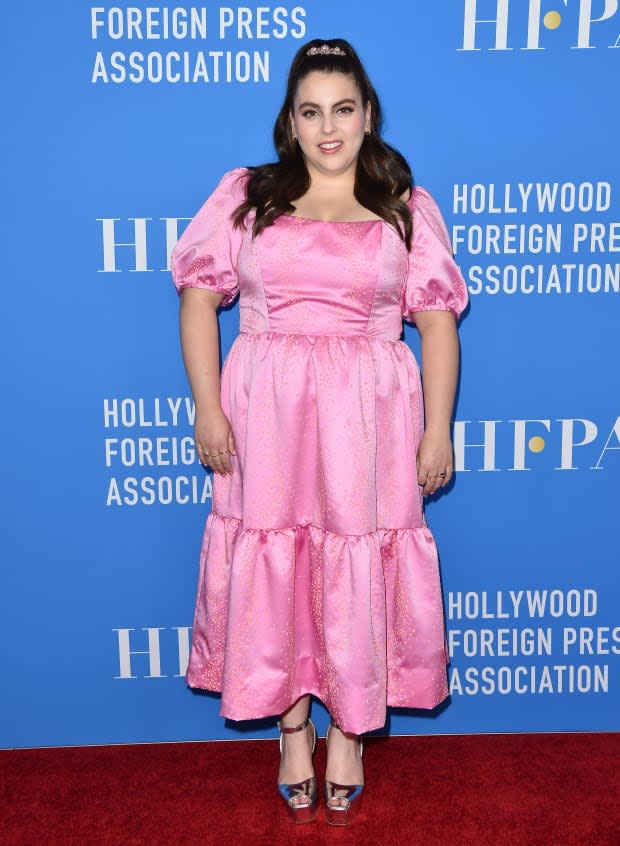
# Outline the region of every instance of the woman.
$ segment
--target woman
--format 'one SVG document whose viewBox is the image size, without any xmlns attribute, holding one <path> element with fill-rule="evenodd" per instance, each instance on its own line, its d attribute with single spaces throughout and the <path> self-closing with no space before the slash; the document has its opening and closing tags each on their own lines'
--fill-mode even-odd
<svg viewBox="0 0 620 846">
<path fill-rule="evenodd" d="M 196 406 L 195 439 L 201 462 L 214 470 L 213 505 L 205 526 L 187 682 L 189 686 L 222 692 L 221 714 L 237 721 L 279 714 L 281 762 L 277 781 L 291 819 L 301 823 L 316 818 L 319 792 L 311 760 L 317 733 L 308 715 L 311 693 L 330 711 L 324 793 L 328 822 L 343 825 L 358 812 L 363 794 L 362 733 L 384 726 L 387 706 L 433 708 L 447 697 L 447 652 L 436 546 L 423 514 L 423 497 L 445 487 L 454 472 L 450 428 L 459 357 L 456 321 L 469 301 L 465 283 L 454 261 L 444 220 L 429 191 L 415 186 L 406 160 L 379 137 L 381 118 L 379 100 L 352 46 L 343 39 L 310 41 L 298 50 L 290 69 L 287 92 L 273 130 L 278 162 L 228 171 L 191 222 L 171 254 L 172 277 L 180 295 L 181 347 Z M 217 307 L 231 303 L 240 291 L 240 331 L 219 372 Z M 403 317 L 416 323 L 422 338 L 424 397 L 417 361 L 401 338 Z"/>
</svg>

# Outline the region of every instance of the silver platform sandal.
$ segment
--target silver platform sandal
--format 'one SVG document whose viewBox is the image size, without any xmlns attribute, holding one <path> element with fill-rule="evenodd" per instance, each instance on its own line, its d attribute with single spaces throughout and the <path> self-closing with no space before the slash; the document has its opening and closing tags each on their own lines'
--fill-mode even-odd
<svg viewBox="0 0 620 846">
<path fill-rule="evenodd" d="M 327 822 L 332 825 L 346 826 L 356 817 L 361 807 L 362 803 L 364 784 L 349 785 L 339 784 L 326 779 L 324 789 Z M 343 731 L 332 719 L 327 728 L 325 740 L 327 745 L 329 731 L 332 726 Z M 363 753 L 363 742 L 360 736 L 359 740 L 360 757 Z"/>
<path fill-rule="evenodd" d="M 278 783 L 278 789 L 285 802 L 288 813 L 292 821 L 296 823 L 304 823 L 313 821 L 317 816 L 319 811 L 318 792 L 316 777 L 313 776 L 298 783 Z M 303 730 L 309 725 L 312 739 L 311 755 L 315 750 L 317 735 L 316 729 L 309 716 L 301 724 L 291 727 L 283 727 L 279 719 L 278 726 L 280 733 L 279 743 L 281 755 L 283 750 L 283 735 Z"/>
</svg>

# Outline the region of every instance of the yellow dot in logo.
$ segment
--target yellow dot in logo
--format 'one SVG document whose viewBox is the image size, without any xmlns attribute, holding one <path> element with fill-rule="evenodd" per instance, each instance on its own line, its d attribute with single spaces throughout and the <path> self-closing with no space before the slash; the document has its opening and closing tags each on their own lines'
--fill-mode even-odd
<svg viewBox="0 0 620 846">
<path fill-rule="evenodd" d="M 531 452 L 537 453 L 542 451 L 545 447 L 545 442 L 543 438 L 539 436 L 534 436 L 529 439 L 528 445 Z"/>
<path fill-rule="evenodd" d="M 561 16 L 557 11 L 552 11 L 545 14 L 543 19 L 543 23 L 546 28 L 550 30 L 556 29 L 560 26 L 561 22 Z"/>
</svg>

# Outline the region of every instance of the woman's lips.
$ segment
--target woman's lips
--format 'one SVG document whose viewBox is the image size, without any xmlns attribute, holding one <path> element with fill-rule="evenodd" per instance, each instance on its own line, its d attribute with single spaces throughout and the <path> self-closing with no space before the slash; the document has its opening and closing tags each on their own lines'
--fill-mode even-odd
<svg viewBox="0 0 620 846">
<path fill-rule="evenodd" d="M 320 150 L 325 154 L 332 154 L 338 152 L 342 146 L 343 142 L 341 141 L 333 141 L 329 142 L 324 142 L 318 145 Z"/>
</svg>

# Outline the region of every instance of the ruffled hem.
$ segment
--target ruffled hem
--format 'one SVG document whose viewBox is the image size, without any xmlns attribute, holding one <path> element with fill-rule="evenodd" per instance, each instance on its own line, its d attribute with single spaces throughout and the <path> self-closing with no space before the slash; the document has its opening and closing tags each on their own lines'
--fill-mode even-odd
<svg viewBox="0 0 620 846">
<path fill-rule="evenodd" d="M 387 706 L 432 709 L 449 695 L 446 668 L 449 662 L 436 545 L 428 527 L 381 529 L 361 535 L 342 535 L 309 524 L 273 529 L 243 528 L 241 520 L 212 513 L 207 517 L 201 555 L 190 658 L 185 678 L 189 686 L 222 693 L 220 714 L 236 721 L 279 715 L 306 692 L 316 695 L 344 730 L 362 734 L 385 725 Z"/>
</svg>

